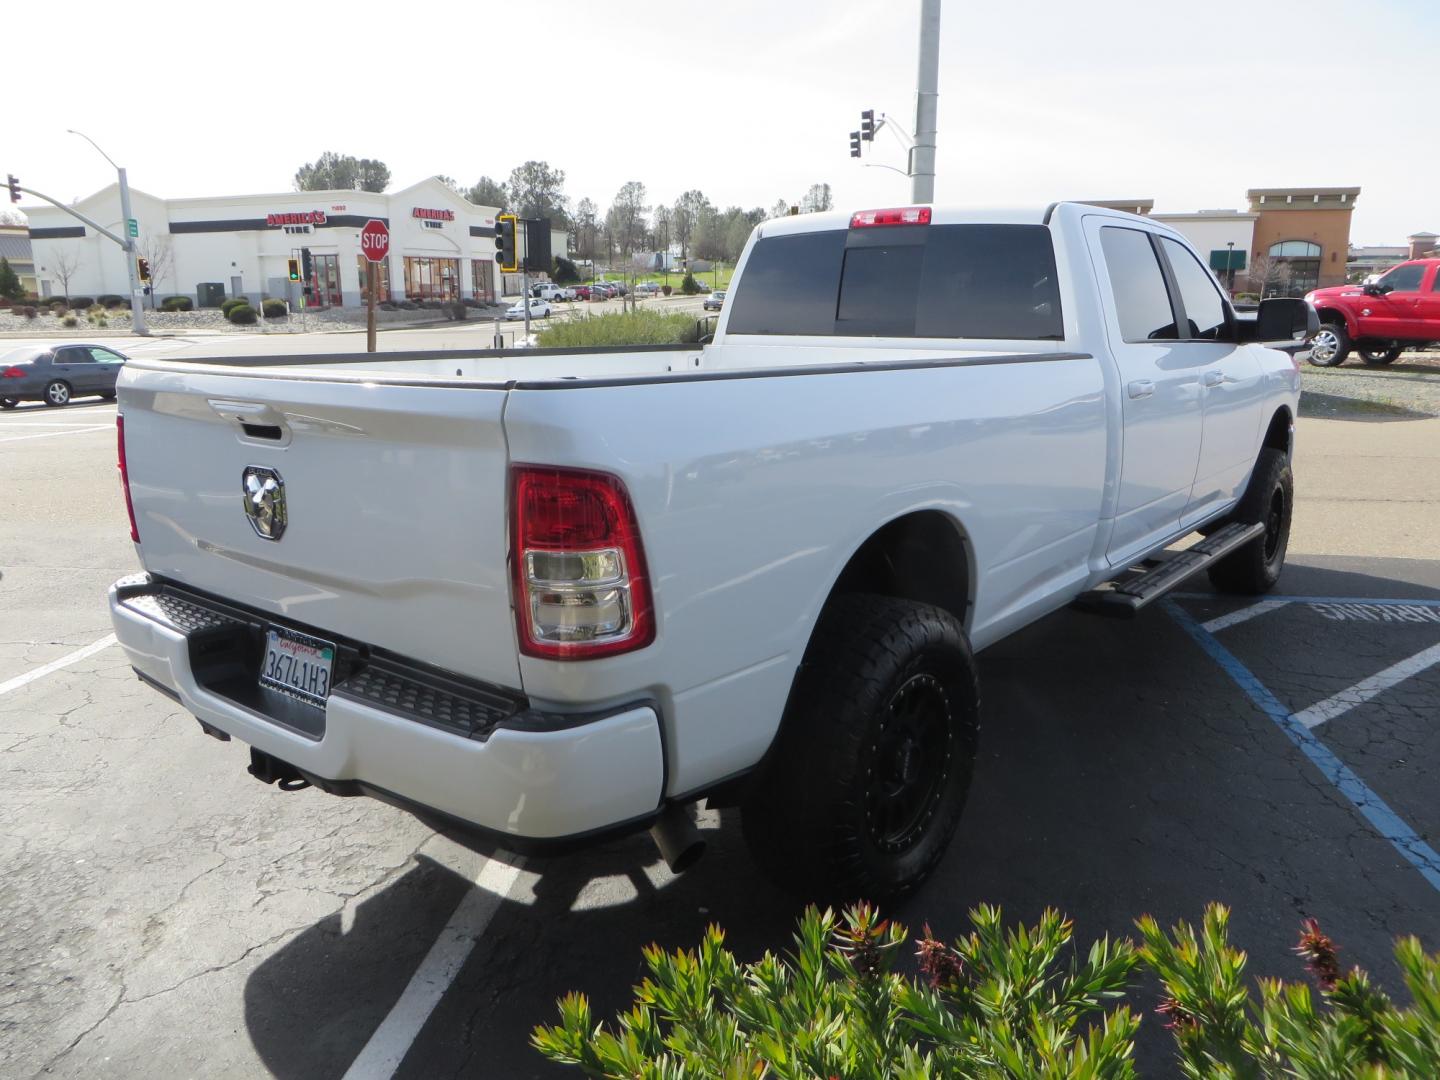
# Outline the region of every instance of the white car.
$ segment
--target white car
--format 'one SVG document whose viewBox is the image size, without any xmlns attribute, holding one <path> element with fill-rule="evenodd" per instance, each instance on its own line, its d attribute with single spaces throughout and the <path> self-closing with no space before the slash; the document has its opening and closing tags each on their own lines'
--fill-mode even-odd
<svg viewBox="0 0 1440 1080">
<path fill-rule="evenodd" d="M 532 296 L 546 301 L 567 300 L 574 300 L 574 290 L 563 286 L 548 282 L 543 282 L 532 287 Z"/>
<path fill-rule="evenodd" d="M 533 298 L 529 300 L 529 314 L 531 318 L 548 317 L 552 312 L 551 304 L 546 300 Z M 506 312 L 504 317 L 508 320 L 516 320 L 525 318 L 526 312 L 525 300 L 515 302 Z"/>
<path fill-rule="evenodd" d="M 251 771 L 263 781 L 303 780 L 331 794 L 370 794 L 487 835 L 508 850 L 554 850 L 648 828 L 671 866 L 685 868 L 702 847 L 689 806 L 736 807 L 755 860 L 784 884 L 813 897 L 888 899 L 917 887 L 937 865 L 960 820 L 979 750 L 978 652 L 1067 604 L 1129 616 L 1201 570 L 1224 592 L 1261 593 L 1275 585 L 1285 561 L 1293 497 L 1290 463 L 1305 337 L 1320 325 L 1303 299 L 1265 299 L 1254 314 L 1236 312 L 1193 244 L 1158 220 L 1065 202 L 1021 212 L 919 207 L 787 217 L 758 225 L 746 245 L 710 344 L 434 354 L 245 358 L 131 358 L 119 379 L 120 473 L 142 573 L 117 581 L 108 598 L 117 639 L 140 678 L 196 716 L 206 733 L 249 744 Z"/>
</svg>

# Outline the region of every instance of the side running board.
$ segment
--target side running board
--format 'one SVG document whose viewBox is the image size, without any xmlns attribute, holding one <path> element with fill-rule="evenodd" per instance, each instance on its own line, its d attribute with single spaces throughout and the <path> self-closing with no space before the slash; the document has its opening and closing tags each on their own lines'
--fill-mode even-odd
<svg viewBox="0 0 1440 1080">
<path fill-rule="evenodd" d="M 1174 554 L 1145 571 L 1089 591 L 1076 598 L 1073 605 L 1083 611 L 1114 617 L 1130 617 L 1152 602 L 1168 593 L 1196 573 L 1263 534 L 1266 528 L 1263 523 L 1250 524 L 1237 522 L 1223 527 L 1190 548 Z"/>
</svg>

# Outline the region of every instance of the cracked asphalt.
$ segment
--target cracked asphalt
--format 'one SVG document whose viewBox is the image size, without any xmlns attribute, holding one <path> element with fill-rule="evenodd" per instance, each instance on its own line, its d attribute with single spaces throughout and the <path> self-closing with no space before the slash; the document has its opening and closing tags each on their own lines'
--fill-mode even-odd
<svg viewBox="0 0 1440 1080">
<path fill-rule="evenodd" d="M 245 748 L 208 739 L 177 706 L 138 683 L 113 645 L 0 695 L 0 1076 L 341 1077 L 375 1035 L 490 858 L 500 858 L 377 802 L 266 788 L 245 774 Z M 1292 949 L 1302 917 L 1315 916 L 1354 962 L 1394 990 L 1391 940 L 1410 931 L 1440 949 L 1440 896 L 1163 609 L 1127 623 L 1059 612 L 981 654 L 986 724 L 971 802 L 954 845 L 933 882 L 894 914 L 957 935 L 975 902 L 1000 902 L 1009 917 L 1032 919 L 1049 904 L 1075 917 L 1079 939 L 1130 931 L 1135 915 L 1195 919 L 1210 899 L 1228 902 L 1253 975 L 1303 976 Z M 559 994 L 584 989 L 603 1017 L 628 1004 L 645 944 L 692 945 L 708 922 L 719 921 L 741 955 L 787 946 L 797 907 L 751 868 L 732 811 L 701 815 L 712 849 L 692 873 L 673 878 L 642 835 L 562 860 L 527 860 L 394 1072 L 397 1076 L 559 1077 L 526 1045 L 532 1025 L 553 1019 Z M 0 687 L 107 636 L 104 586 L 137 568 L 116 486 L 112 406 L 79 404 L 67 410 L 19 409 L 0 416 Z M 1291 711 L 1301 711 L 1440 643 L 1440 620 L 1386 618 L 1360 607 L 1341 620 L 1299 601 L 1214 632 L 1214 637 Z M 1314 734 L 1430 845 L 1440 845 L 1434 778 L 1440 759 L 1440 666 L 1429 666 L 1314 729 Z M 1440 602 L 1440 560 L 1325 554 L 1327 534 L 1306 523 L 1279 594 Z M 1201 582 L 1175 603 L 1201 623 L 1245 605 L 1207 593 Z M 1141 1062 L 1168 1076 L 1168 1042 L 1158 1023 L 1144 1024 Z"/>
</svg>

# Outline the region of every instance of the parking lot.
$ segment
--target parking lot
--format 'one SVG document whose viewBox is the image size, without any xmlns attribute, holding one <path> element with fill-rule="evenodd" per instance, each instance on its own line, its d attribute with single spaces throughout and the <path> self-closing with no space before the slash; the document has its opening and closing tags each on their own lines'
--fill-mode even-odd
<svg viewBox="0 0 1440 1080">
<path fill-rule="evenodd" d="M 711 850 L 693 872 L 674 878 L 643 835 L 563 860 L 524 860 L 472 847 L 382 803 L 262 786 L 245 773 L 245 748 L 208 739 L 183 711 L 137 681 L 110 639 L 104 587 L 137 568 L 114 472 L 114 405 L 82 402 L 62 410 L 26 405 L 0 416 L 0 866 L 0 1075 L 557 1076 L 526 1044 L 533 1024 L 551 1019 L 560 993 L 585 989 L 602 1017 L 627 1004 L 647 942 L 688 946 L 714 920 L 743 957 L 787 946 L 797 907 L 751 868 L 733 812 L 703 812 Z M 1323 515 L 1305 505 L 1324 477 L 1305 447 L 1384 435 L 1329 420 L 1300 423 L 1296 551 L 1275 595 L 1256 601 L 1211 595 L 1203 582 L 1127 623 L 1061 611 L 981 654 L 986 726 L 970 807 L 937 877 L 895 914 L 949 936 L 964 930 L 966 908 L 990 900 L 1021 920 L 1053 904 L 1075 917 L 1079 940 L 1129 931 L 1135 915 L 1195 919 L 1210 899 L 1234 906 L 1234 938 L 1250 952 L 1252 975 L 1300 976 L 1292 948 L 1301 918 L 1315 916 L 1352 962 L 1395 989 L 1390 941 L 1407 932 L 1440 949 L 1440 803 L 1434 795 L 1440 747 L 1440 549 L 1418 526 L 1365 554 L 1365 505 L 1337 497 Z M 1149 1017 L 1141 1033 L 1142 1064 L 1165 1061 L 1170 1037 Z M 1386 461 L 1384 469 L 1434 476 L 1434 424 L 1428 421 L 1432 458 Z"/>
</svg>

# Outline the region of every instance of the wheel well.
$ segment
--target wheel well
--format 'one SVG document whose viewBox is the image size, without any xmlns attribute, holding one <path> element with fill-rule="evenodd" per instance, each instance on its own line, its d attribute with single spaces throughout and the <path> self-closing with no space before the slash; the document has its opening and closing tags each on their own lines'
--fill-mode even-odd
<svg viewBox="0 0 1440 1080">
<path fill-rule="evenodd" d="M 1322 324 L 1331 324 L 1345 326 L 1347 322 L 1344 315 L 1340 310 L 1333 308 L 1323 308 L 1318 313 L 1319 320 Z"/>
<path fill-rule="evenodd" d="M 1262 447 L 1278 449 L 1289 455 L 1292 449 L 1293 433 L 1293 420 L 1288 407 L 1281 407 L 1276 412 L 1270 422 L 1262 442 Z"/>
<path fill-rule="evenodd" d="M 955 521 L 939 511 L 918 511 L 889 522 L 870 536 L 851 558 L 831 591 L 831 597 L 854 593 L 879 594 L 933 605 L 953 614 L 964 626 L 971 598 L 970 559 L 965 538 Z"/>
</svg>

